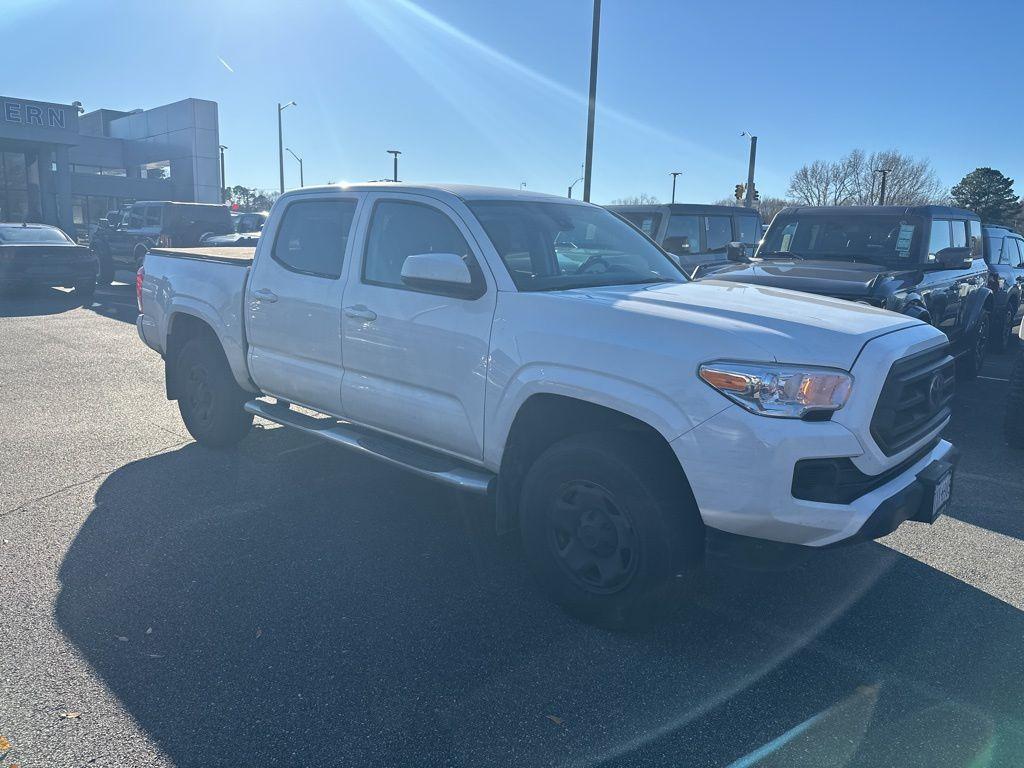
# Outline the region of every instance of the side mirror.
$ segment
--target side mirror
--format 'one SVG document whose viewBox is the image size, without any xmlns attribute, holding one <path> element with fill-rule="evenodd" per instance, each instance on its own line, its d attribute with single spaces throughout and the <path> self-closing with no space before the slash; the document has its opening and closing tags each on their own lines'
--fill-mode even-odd
<svg viewBox="0 0 1024 768">
<path fill-rule="evenodd" d="M 473 278 L 469 268 L 462 256 L 454 253 L 437 252 L 433 253 L 414 254 L 406 257 L 401 270 L 402 282 L 412 288 L 452 295 L 463 296 L 477 295 L 480 293 L 473 284 Z"/>
<path fill-rule="evenodd" d="M 966 247 L 949 247 L 939 250 L 935 255 L 935 262 L 945 268 L 967 268 L 972 261 L 971 250 Z"/>
<path fill-rule="evenodd" d="M 746 249 L 742 243 L 738 242 L 729 242 L 726 247 L 726 257 L 729 261 L 738 262 L 747 262 Z"/>
</svg>

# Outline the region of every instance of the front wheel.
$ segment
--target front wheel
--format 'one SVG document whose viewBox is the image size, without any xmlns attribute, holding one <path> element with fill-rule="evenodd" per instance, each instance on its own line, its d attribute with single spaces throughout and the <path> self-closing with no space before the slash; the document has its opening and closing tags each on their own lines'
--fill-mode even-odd
<svg viewBox="0 0 1024 768">
<path fill-rule="evenodd" d="M 229 447 L 237 443 L 249 432 L 254 417 L 243 409 L 248 396 L 236 383 L 223 353 L 218 344 L 206 338 L 196 338 L 185 343 L 178 357 L 176 373 L 179 394 L 178 403 L 180 413 L 187 430 L 197 442 L 215 448 Z"/>
<path fill-rule="evenodd" d="M 98 267 L 97 284 L 107 286 L 113 282 L 115 275 L 115 269 L 109 247 L 104 244 L 100 243 L 93 250 L 98 262 Z"/>
<path fill-rule="evenodd" d="M 957 371 L 962 380 L 974 380 L 979 374 L 988 350 L 990 325 L 990 311 L 984 311 L 979 319 L 973 340 L 968 349 L 963 353 L 958 361 Z"/>
<path fill-rule="evenodd" d="M 1006 309 L 999 327 L 995 332 L 992 342 L 993 350 L 997 352 L 1004 352 L 1013 347 L 1014 336 L 1013 335 L 1013 325 L 1016 314 L 1016 307 L 1011 304 Z"/>
<path fill-rule="evenodd" d="M 588 433 L 561 440 L 544 451 L 531 466 L 524 481 L 520 505 L 520 527 L 527 562 L 536 580 L 552 599 L 570 613 L 588 622 L 614 629 L 647 624 L 674 608 L 704 556 L 704 531 L 692 494 L 677 464 L 664 459 L 662 452 L 648 441 L 623 433 Z"/>
</svg>

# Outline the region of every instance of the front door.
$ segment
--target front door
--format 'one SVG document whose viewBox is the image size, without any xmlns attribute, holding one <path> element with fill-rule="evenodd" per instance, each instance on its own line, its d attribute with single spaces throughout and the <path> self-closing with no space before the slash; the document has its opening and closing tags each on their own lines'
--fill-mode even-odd
<svg viewBox="0 0 1024 768">
<path fill-rule="evenodd" d="M 476 461 L 482 457 L 484 400 L 490 329 L 496 302 L 495 290 L 476 255 L 473 238 L 455 211 L 432 198 L 413 194 L 391 194 L 369 197 L 366 204 L 373 206 L 365 235 L 358 238 L 365 245 L 362 264 L 353 264 L 343 303 L 345 366 L 342 394 L 346 418 Z M 402 282 L 401 273 L 405 259 L 412 254 L 457 253 L 468 263 L 479 294 L 474 299 L 411 288 Z"/>
<path fill-rule="evenodd" d="M 247 286 L 245 303 L 249 369 L 254 382 L 266 393 L 334 415 L 342 415 L 341 402 L 342 359 L 341 318 L 344 267 L 358 201 L 354 196 L 295 196 L 260 239 L 259 253 Z"/>
</svg>

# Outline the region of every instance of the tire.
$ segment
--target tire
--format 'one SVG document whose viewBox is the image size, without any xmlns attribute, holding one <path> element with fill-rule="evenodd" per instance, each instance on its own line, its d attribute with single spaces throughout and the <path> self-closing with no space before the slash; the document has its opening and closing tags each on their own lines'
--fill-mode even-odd
<svg viewBox="0 0 1024 768">
<path fill-rule="evenodd" d="M 91 303 L 94 297 L 96 289 L 96 280 L 87 280 L 76 283 L 73 287 L 74 296 L 85 305 Z"/>
<path fill-rule="evenodd" d="M 646 440 L 626 433 L 594 433 L 572 436 L 549 447 L 533 463 L 524 479 L 519 512 L 520 529 L 528 566 L 541 587 L 567 612 L 589 623 L 616 629 L 646 626 L 679 605 L 679 600 L 704 560 L 704 530 L 692 493 L 674 459 L 668 460 Z"/>
<path fill-rule="evenodd" d="M 1024 350 L 1018 354 L 1010 379 L 1009 393 L 1004 423 L 1004 433 L 1007 443 L 1014 448 L 1024 449 Z"/>
<path fill-rule="evenodd" d="M 1013 347 L 1013 343 L 1014 338 L 1012 333 L 1013 323 L 1016 313 L 1016 307 L 1010 304 L 1003 313 L 1003 318 L 994 332 L 992 340 L 992 347 L 994 352 L 1002 353 Z"/>
<path fill-rule="evenodd" d="M 95 247 L 94 252 L 98 261 L 98 274 L 96 282 L 99 285 L 108 286 L 113 282 L 115 274 L 115 269 L 109 249 L 105 244 L 100 243 Z"/>
<path fill-rule="evenodd" d="M 245 412 L 243 407 L 249 395 L 237 385 L 218 343 L 207 338 L 195 338 L 186 342 L 178 356 L 175 374 L 179 388 L 178 407 L 187 430 L 198 443 L 214 448 L 222 448 L 236 445 L 251 429 L 254 416 Z"/>
<path fill-rule="evenodd" d="M 989 332 L 991 325 L 991 312 L 985 310 L 981 316 L 969 347 L 960 357 L 957 362 L 957 372 L 961 380 L 974 380 L 978 375 L 983 365 L 989 344 Z"/>
</svg>

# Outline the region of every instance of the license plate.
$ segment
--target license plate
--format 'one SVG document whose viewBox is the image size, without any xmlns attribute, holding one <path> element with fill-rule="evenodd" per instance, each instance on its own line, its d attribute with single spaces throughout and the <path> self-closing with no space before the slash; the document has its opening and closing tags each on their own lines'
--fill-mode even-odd
<svg viewBox="0 0 1024 768">
<path fill-rule="evenodd" d="M 934 487 L 932 510 L 932 520 L 936 519 L 950 499 L 953 472 L 949 469 L 939 480 Z"/>
</svg>

